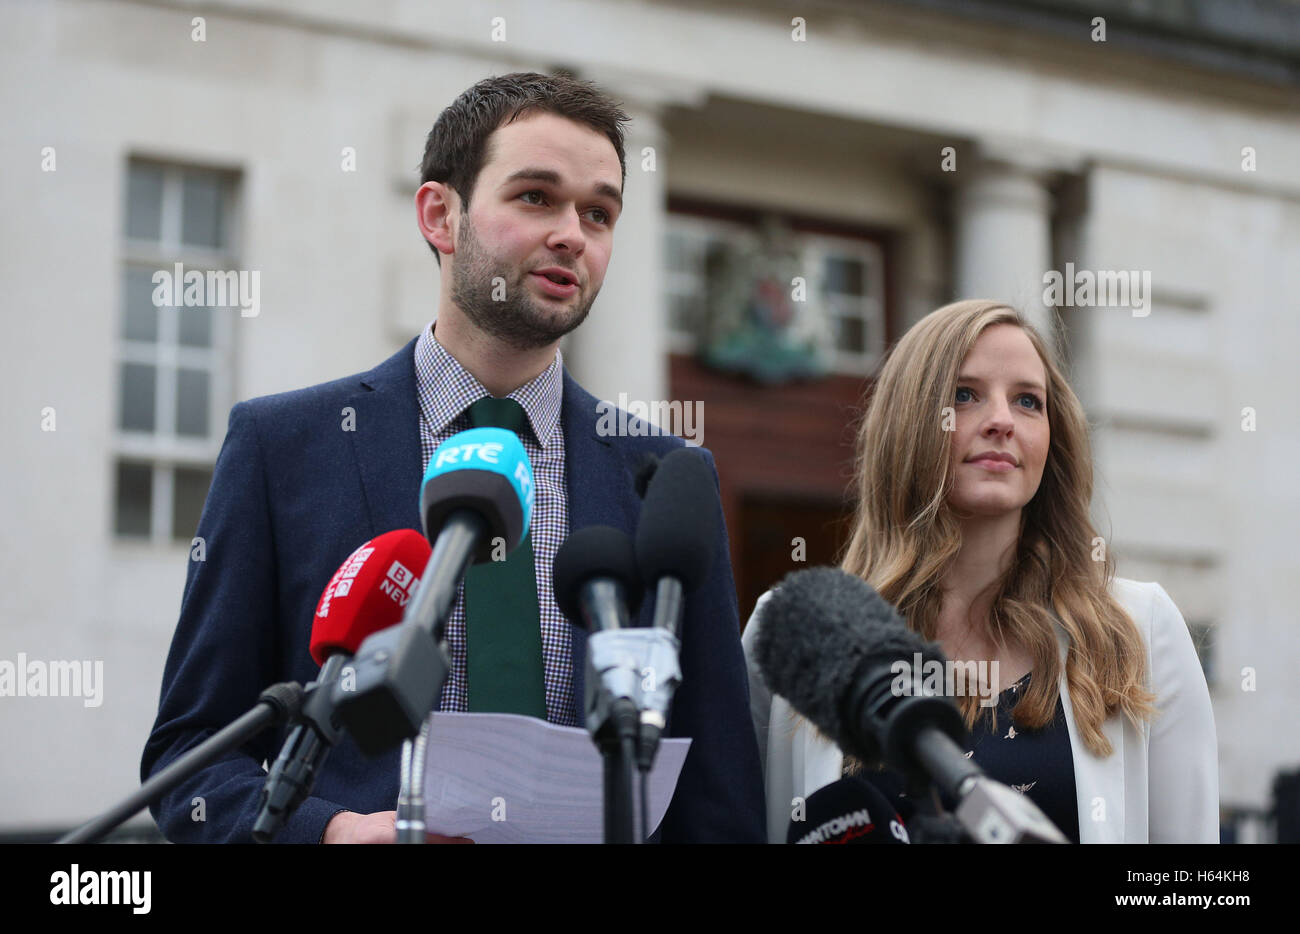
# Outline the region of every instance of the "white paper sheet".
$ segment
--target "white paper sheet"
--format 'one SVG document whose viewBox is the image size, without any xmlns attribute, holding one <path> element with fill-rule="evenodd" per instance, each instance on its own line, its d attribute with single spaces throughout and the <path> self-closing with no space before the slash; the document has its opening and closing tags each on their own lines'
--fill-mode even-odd
<svg viewBox="0 0 1300 934">
<path fill-rule="evenodd" d="M 426 754 L 425 798 L 427 831 L 450 836 L 468 836 L 477 843 L 599 843 L 603 841 L 603 762 L 586 730 L 560 726 L 518 714 L 433 713 Z M 667 809 L 692 740 L 688 739 L 663 739 L 649 778 L 650 831 L 654 832 Z M 640 773 L 634 779 L 636 834 L 640 833 Z"/>
</svg>

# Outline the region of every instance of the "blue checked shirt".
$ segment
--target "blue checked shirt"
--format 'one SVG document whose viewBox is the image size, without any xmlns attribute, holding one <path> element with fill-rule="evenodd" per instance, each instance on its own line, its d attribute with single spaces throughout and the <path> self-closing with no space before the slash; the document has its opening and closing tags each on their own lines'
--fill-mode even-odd
<svg viewBox="0 0 1300 934">
<path fill-rule="evenodd" d="M 565 484 L 565 442 L 560 416 L 563 387 L 563 359 L 557 348 L 555 360 L 541 375 L 508 395 L 522 405 L 532 430 L 521 439 L 534 473 L 535 499 L 531 530 L 538 590 L 547 720 L 561 725 L 578 726 L 572 708 L 572 669 L 569 625 L 555 602 L 552 587 L 552 562 L 568 531 L 567 494 Z M 425 470 L 438 446 L 454 434 L 471 428 L 467 408 L 481 398 L 491 395 L 434 337 L 436 322 L 423 330 L 416 343 L 414 359 L 419 401 L 422 456 Z M 445 632 L 451 668 L 441 694 L 441 710 L 467 712 L 466 653 L 464 594 L 463 582 L 458 591 Z"/>
</svg>

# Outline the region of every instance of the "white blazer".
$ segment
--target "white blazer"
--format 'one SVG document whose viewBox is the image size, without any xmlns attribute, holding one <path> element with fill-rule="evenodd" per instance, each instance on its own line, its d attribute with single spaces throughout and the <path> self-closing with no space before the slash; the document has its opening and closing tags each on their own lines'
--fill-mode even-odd
<svg viewBox="0 0 1300 934">
<path fill-rule="evenodd" d="M 1149 682 L 1160 715 L 1137 730 L 1118 712 L 1101 726 L 1114 751 L 1106 759 L 1094 756 L 1079 737 L 1064 672 L 1067 638 L 1058 622 L 1056 626 L 1062 669 L 1059 687 L 1073 755 L 1081 843 L 1218 843 L 1219 837 L 1217 739 L 1209 693 L 1188 629 L 1177 607 L 1160 585 L 1115 578 L 1112 593 L 1135 621 L 1147 647 Z M 795 797 L 803 798 L 842 776 L 843 754 L 834 743 L 820 735 L 779 696 L 771 695 L 753 654 L 767 592 L 760 598 L 741 638 L 749 674 L 751 710 L 763 763 L 769 843 L 784 843 Z"/>
</svg>

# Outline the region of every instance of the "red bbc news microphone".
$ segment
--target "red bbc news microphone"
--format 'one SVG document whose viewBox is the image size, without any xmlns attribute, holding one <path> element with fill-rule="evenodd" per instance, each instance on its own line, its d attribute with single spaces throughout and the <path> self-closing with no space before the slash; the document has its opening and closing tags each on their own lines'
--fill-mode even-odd
<svg viewBox="0 0 1300 934">
<path fill-rule="evenodd" d="M 432 552 L 428 539 L 416 530 L 404 529 L 384 533 L 359 547 L 339 567 L 324 590 L 316 609 L 309 648 L 313 659 L 323 667 L 335 653 L 353 654 L 368 635 L 398 624 Z"/>
<path fill-rule="evenodd" d="M 412 529 L 389 531 L 363 544 L 347 557 L 332 577 L 318 602 L 309 646 L 313 659 L 323 667 L 302 710 L 302 720 L 288 736 L 263 788 L 258 816 L 251 834 L 258 843 L 269 842 L 311 792 L 317 772 L 342 731 L 335 723 L 330 690 L 365 637 L 399 623 L 433 551 L 424 535 Z"/>
</svg>

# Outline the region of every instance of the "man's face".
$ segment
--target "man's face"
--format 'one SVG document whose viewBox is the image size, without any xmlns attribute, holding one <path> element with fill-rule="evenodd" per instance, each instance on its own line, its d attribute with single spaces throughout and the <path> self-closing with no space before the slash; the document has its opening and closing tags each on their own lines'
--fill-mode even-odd
<svg viewBox="0 0 1300 934">
<path fill-rule="evenodd" d="M 495 130 L 489 141 L 467 214 L 459 214 L 452 271 L 452 299 L 477 328 L 520 351 L 551 345 L 583 322 L 601 287 L 612 250 L 613 227 L 621 208 L 620 162 L 608 137 L 583 125 L 549 113 L 535 113 Z M 555 283 L 543 270 L 566 281 Z"/>
</svg>

